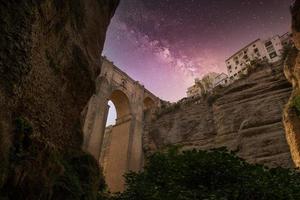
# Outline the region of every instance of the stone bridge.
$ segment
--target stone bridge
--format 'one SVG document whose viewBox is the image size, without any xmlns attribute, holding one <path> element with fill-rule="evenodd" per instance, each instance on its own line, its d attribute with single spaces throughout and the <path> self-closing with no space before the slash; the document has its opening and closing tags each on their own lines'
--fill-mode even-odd
<svg viewBox="0 0 300 200">
<path fill-rule="evenodd" d="M 83 149 L 93 155 L 100 163 L 103 168 L 105 178 L 109 188 L 113 192 L 122 191 L 124 188 L 124 181 L 123 176 L 126 171 L 137 171 L 141 169 L 143 164 L 143 155 L 142 144 L 143 126 L 145 121 L 150 119 L 155 109 L 160 106 L 161 100 L 146 89 L 139 82 L 134 80 L 125 73 L 119 69 L 111 62 L 104 58 L 101 69 L 101 73 L 97 79 L 96 86 L 96 93 L 89 101 L 83 128 L 84 138 Z M 108 104 L 109 99 L 113 102 L 116 108 L 117 116 L 116 125 L 106 128 L 106 124 L 109 107 Z"/>
</svg>

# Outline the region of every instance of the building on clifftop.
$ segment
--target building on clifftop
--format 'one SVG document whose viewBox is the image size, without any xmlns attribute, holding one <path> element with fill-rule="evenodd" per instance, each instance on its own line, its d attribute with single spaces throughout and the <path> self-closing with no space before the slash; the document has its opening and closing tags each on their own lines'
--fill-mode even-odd
<svg viewBox="0 0 300 200">
<path fill-rule="evenodd" d="M 289 32 L 282 35 L 283 36 L 276 35 L 272 37 L 265 40 L 258 39 L 252 42 L 234 54 L 226 60 L 226 65 L 230 82 L 239 79 L 240 75 L 247 73 L 247 68 L 251 63 L 251 61 L 260 60 L 264 60 L 270 63 L 276 62 L 280 60 L 285 46 L 289 45 L 291 42 L 291 35 Z"/>
</svg>

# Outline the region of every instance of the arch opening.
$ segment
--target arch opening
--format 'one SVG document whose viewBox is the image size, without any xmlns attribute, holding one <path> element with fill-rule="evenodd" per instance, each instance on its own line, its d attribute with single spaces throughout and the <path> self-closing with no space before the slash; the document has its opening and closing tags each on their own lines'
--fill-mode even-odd
<svg viewBox="0 0 300 200">
<path fill-rule="evenodd" d="M 103 172 L 110 191 L 114 192 L 118 192 L 124 190 L 124 180 L 123 175 L 127 172 L 128 166 L 127 158 L 128 150 L 130 142 L 130 131 L 132 119 L 131 118 L 131 111 L 129 99 L 125 93 L 119 90 L 115 90 L 107 100 L 108 110 L 106 121 L 106 127 L 104 133 L 99 161 L 103 168 Z"/>
<path fill-rule="evenodd" d="M 117 114 L 116 108 L 114 104 L 110 99 L 108 102 L 108 113 L 106 123 L 106 128 L 110 126 L 114 126 L 116 124 Z"/>
<path fill-rule="evenodd" d="M 113 91 L 109 99 L 110 99 L 111 103 L 112 101 L 114 105 L 117 113 L 117 118 L 121 118 L 129 114 L 130 114 L 130 109 L 129 100 L 125 93 L 119 90 L 114 90 L 116 91 Z"/>
</svg>

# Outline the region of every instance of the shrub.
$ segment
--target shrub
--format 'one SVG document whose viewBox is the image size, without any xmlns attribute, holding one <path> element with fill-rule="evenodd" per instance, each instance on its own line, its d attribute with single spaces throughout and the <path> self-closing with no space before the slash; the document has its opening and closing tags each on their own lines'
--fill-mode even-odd
<svg viewBox="0 0 300 200">
<path fill-rule="evenodd" d="M 180 152 L 177 148 L 171 148 L 166 152 L 157 152 L 150 156 L 143 172 L 136 173 L 132 172 L 126 175 L 126 180 L 127 188 L 122 194 L 118 194 L 114 199 L 121 200 L 194 200 L 198 199 L 219 200 L 269 200 L 274 199 L 279 200 L 300 199 L 300 175 L 297 171 L 280 168 L 269 169 L 261 165 L 255 164 L 249 164 L 235 155 L 224 149 L 217 149 L 209 151 L 192 150 Z"/>
<path fill-rule="evenodd" d="M 221 95 L 219 94 L 212 94 L 207 97 L 207 102 L 211 107 L 213 104 L 217 99 L 221 97 Z"/>
<path fill-rule="evenodd" d="M 180 103 L 176 103 L 169 106 L 167 106 L 163 108 L 160 109 L 162 110 L 157 110 L 155 113 L 157 119 L 161 117 L 162 115 L 170 113 L 175 111 L 179 109 L 180 109 Z"/>
<path fill-rule="evenodd" d="M 295 97 L 294 97 L 292 102 L 292 106 L 296 111 L 298 116 L 299 115 L 300 117 L 300 95 L 299 95 Z"/>
<path fill-rule="evenodd" d="M 293 51 L 294 51 L 295 47 L 291 44 L 288 44 L 290 45 L 285 46 L 282 53 L 281 58 L 284 62 L 285 61 L 289 54 Z"/>
</svg>

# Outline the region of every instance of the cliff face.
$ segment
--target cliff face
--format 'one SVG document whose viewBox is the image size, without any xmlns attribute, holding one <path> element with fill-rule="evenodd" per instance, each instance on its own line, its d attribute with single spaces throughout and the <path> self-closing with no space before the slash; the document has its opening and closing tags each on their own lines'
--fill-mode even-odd
<svg viewBox="0 0 300 200">
<path fill-rule="evenodd" d="M 282 122 L 282 114 L 283 108 L 291 93 L 291 86 L 286 80 L 283 74 L 282 64 L 275 64 L 277 65 L 260 67 L 248 77 L 238 81 L 228 87 L 220 89 L 212 96 L 184 103 L 180 103 L 173 111 L 161 115 L 146 126 L 146 133 L 144 139 L 144 146 L 146 151 L 150 151 L 164 147 L 170 144 L 177 144 L 182 145 L 186 149 L 192 148 L 203 149 L 210 149 L 225 146 L 232 150 L 237 151 L 238 155 L 244 158 L 250 162 L 260 163 L 272 166 L 293 167 L 290 151 L 285 138 L 285 134 Z"/>
<path fill-rule="evenodd" d="M 22 161 L 26 160 L 27 168 L 31 166 L 40 167 L 41 171 L 36 171 L 36 177 L 43 177 L 40 173 L 47 171 L 47 166 L 41 167 L 42 163 L 36 159 L 46 159 L 42 162 L 52 164 L 46 155 L 39 155 L 39 153 L 52 151 L 65 152 L 71 149 L 80 152 L 82 140 L 81 125 L 81 114 L 88 100 L 94 92 L 95 85 L 94 81 L 100 71 L 101 61 L 101 54 L 105 38 L 106 30 L 118 4 L 118 0 L 41 0 L 19 1 L 0 1 L 0 118 L 0 148 L 1 153 L 0 186 L 9 187 L 13 186 L 25 191 L 25 184 L 29 187 L 38 186 L 38 181 L 27 175 L 31 173 L 26 170 L 26 166 Z M 16 160 L 22 163 L 17 167 L 12 165 Z M 27 160 L 23 156 L 32 156 L 31 160 Z M 46 184 L 41 180 L 41 187 Z M 29 194 L 31 189 L 26 188 Z"/>
<path fill-rule="evenodd" d="M 71 145 L 80 146 L 80 114 L 88 100 L 94 91 L 94 81 L 100 70 L 100 58 L 105 38 L 106 30 L 118 1 L 93 0 L 81 1 L 28 1 L 24 2 L 14 1 L 1 2 L 1 40 L 0 88 L 1 96 L 0 107 L 5 109 L 0 111 L 2 128 L 0 132 L 10 135 L 9 133 L 14 120 L 19 117 L 26 118 L 32 125 L 34 133 L 64 148 Z"/>
<path fill-rule="evenodd" d="M 296 0 L 294 5 L 291 9 L 292 17 L 292 28 L 293 38 L 295 45 L 295 49 L 291 50 L 285 62 L 285 66 L 284 70 L 287 80 L 292 84 L 293 88 L 289 101 L 286 106 L 283 113 L 284 119 L 284 123 L 286 132 L 286 136 L 290 147 L 292 156 L 296 166 L 300 168 L 300 52 L 299 54 L 300 46 L 300 0 Z"/>
</svg>

